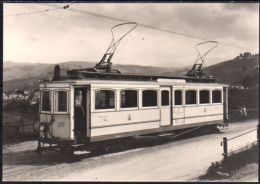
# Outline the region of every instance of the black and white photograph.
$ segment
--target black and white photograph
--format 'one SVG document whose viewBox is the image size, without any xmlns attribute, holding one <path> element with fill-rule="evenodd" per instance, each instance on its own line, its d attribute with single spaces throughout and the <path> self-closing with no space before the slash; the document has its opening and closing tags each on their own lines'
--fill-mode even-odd
<svg viewBox="0 0 260 184">
<path fill-rule="evenodd" d="M 2 181 L 25 182 L 33 181 L 48 182 L 54 181 L 87 182 L 259 182 L 259 163 L 258 159 L 259 121 L 259 2 L 130 2 L 79 2 L 75 1 L 53 2 L 12 2 L 2 2 L 3 13 L 2 110 Z"/>
</svg>

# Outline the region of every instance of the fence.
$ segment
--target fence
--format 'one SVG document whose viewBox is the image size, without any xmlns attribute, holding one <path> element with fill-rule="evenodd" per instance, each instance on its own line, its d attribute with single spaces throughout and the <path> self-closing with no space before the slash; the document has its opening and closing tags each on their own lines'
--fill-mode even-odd
<svg viewBox="0 0 260 184">
<path fill-rule="evenodd" d="M 243 117 L 243 115 L 242 115 L 240 110 L 229 110 L 229 116 L 230 122 L 241 121 L 243 121 L 247 119 L 254 119 L 259 118 L 259 109 L 246 109 L 247 113 L 247 117 Z"/>
<path fill-rule="evenodd" d="M 21 117 L 21 119 L 16 123 L 12 123 L 4 122 L 6 123 L 2 124 L 3 128 L 3 138 L 6 139 L 15 139 L 20 137 L 24 135 L 35 135 L 38 133 L 39 125 L 39 120 L 38 122 L 37 118 L 34 118 L 33 122 L 29 123 L 23 121 L 25 120 Z"/>
<path fill-rule="evenodd" d="M 257 144 L 258 146 L 259 140 L 259 125 L 257 125 L 257 128 L 244 133 L 233 137 L 228 139 L 226 138 L 228 137 L 223 137 L 223 141 L 221 142 L 221 146 L 223 146 L 223 153 L 224 159 L 228 157 L 230 155 L 234 153 L 239 152 L 246 149 L 246 148 L 250 148 L 251 146 Z M 246 145 L 239 148 L 235 150 L 229 151 L 228 150 L 228 141 L 230 141 L 238 138 L 248 134 L 252 132 L 253 132 L 256 131 L 256 140 L 251 142 L 252 143 L 246 144 Z"/>
</svg>

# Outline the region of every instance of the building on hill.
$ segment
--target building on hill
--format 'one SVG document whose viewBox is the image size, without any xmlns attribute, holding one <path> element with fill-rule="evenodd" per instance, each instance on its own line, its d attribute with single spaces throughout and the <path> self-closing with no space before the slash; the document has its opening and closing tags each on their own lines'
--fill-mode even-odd
<svg viewBox="0 0 260 184">
<path fill-rule="evenodd" d="M 251 59 L 252 57 L 251 53 L 249 52 L 245 52 L 243 56 L 243 59 Z"/>
<path fill-rule="evenodd" d="M 9 95 L 5 92 L 3 92 L 3 100 L 5 101 L 9 99 Z"/>
<path fill-rule="evenodd" d="M 231 85 L 230 88 L 233 89 L 243 89 L 241 90 L 245 89 L 243 85 Z"/>
<path fill-rule="evenodd" d="M 34 91 L 33 96 L 30 100 L 30 103 L 31 105 L 39 103 L 40 97 L 40 91 Z"/>
<path fill-rule="evenodd" d="M 248 60 L 258 58 L 259 58 L 259 54 L 251 54 L 250 52 L 247 52 L 243 53 L 239 53 L 241 54 L 234 59 L 243 60 L 241 59 Z"/>
</svg>

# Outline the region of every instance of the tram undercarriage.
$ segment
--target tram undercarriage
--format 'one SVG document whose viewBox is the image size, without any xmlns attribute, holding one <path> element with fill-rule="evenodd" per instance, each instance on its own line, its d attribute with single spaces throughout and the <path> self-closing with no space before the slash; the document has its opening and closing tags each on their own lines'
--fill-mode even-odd
<svg viewBox="0 0 260 184">
<path fill-rule="evenodd" d="M 38 141 L 37 153 L 42 156 L 42 152 L 47 151 L 57 152 L 57 153 L 61 154 L 61 159 L 65 161 L 73 161 L 74 157 L 74 152 L 79 151 L 85 151 L 89 152 L 93 154 L 104 154 L 110 150 L 113 149 L 118 151 L 127 150 L 138 147 L 148 147 L 162 144 L 167 142 L 181 140 L 179 139 L 190 138 L 200 136 L 213 133 L 219 133 L 228 127 L 228 124 L 216 124 L 192 127 L 187 128 L 168 131 L 151 133 L 132 136 L 130 137 L 121 137 L 116 139 L 106 140 L 95 142 L 90 142 L 88 138 L 77 140 L 59 140 L 43 138 L 39 138 Z"/>
</svg>

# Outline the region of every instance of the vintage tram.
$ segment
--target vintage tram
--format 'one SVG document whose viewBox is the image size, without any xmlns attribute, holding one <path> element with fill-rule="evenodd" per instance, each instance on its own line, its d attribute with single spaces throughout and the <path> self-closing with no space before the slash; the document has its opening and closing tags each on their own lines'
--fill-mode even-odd
<svg viewBox="0 0 260 184">
<path fill-rule="evenodd" d="M 49 81 L 42 82 L 40 85 L 40 120 L 41 124 L 40 129 L 39 145 L 43 143 L 57 144 L 60 146 L 92 142 L 129 136 L 159 132 L 170 131 L 204 125 L 223 125 L 227 119 L 228 89 L 226 85 L 211 82 L 205 79 L 193 78 L 175 78 L 152 76 L 124 75 L 120 74 L 108 74 L 110 78 L 105 74 L 94 74 L 83 79 L 72 79 Z"/>
<path fill-rule="evenodd" d="M 119 42 L 115 44 L 111 44 L 113 48 L 110 47 L 100 62 L 94 68 L 88 69 L 75 69 L 68 71 L 65 78 L 61 77 L 59 66 L 56 65 L 53 80 L 43 81 L 40 84 L 40 131 L 38 141 L 38 148 L 39 154 L 44 148 L 41 143 L 49 143 L 51 148 L 54 145 L 61 150 L 73 152 L 72 146 L 81 145 L 87 146 L 92 143 L 119 138 L 154 133 L 167 132 L 201 126 L 210 126 L 225 125 L 228 118 L 228 85 L 217 83 L 215 78 L 204 74 L 201 69 L 202 64 L 195 63 L 194 67 L 184 76 L 179 77 L 137 74 L 124 74 L 117 70 L 112 70 L 110 60 Z M 206 55 L 199 55 L 199 59 L 204 60 Z"/>
</svg>

